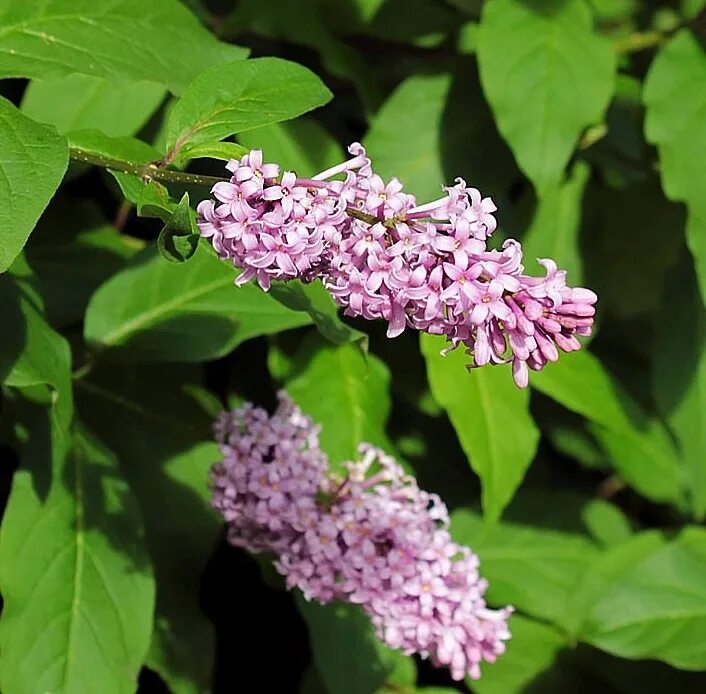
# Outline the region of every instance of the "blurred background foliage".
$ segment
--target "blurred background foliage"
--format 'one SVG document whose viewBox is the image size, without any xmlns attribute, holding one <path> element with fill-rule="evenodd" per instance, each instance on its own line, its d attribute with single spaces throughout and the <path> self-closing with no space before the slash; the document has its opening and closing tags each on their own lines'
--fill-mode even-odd
<svg viewBox="0 0 706 694">
<path fill-rule="evenodd" d="M 706 240 L 706 12 L 704 0 L 187 0 L 45 0 L 0 1 L 0 192 L 1 276 L 0 505 L 7 503 L 0 533 L 0 686 L 6 694 L 38 692 L 299 692 L 303 694 L 593 692 L 706 692 Z M 346 143 L 363 141 L 380 175 L 399 177 L 421 201 L 438 198 L 441 185 L 461 175 L 499 205 L 497 243 L 510 236 L 523 241 L 528 271 L 539 272 L 535 257 L 552 257 L 569 271 L 569 284 L 588 286 L 599 294 L 597 329 L 587 348 L 530 377 L 530 390 L 518 391 L 504 366 L 465 373 L 462 353 L 440 358 L 438 340 L 407 333 L 388 341 L 382 326 L 340 319 L 322 287 L 232 288 L 233 271 L 202 247 L 185 263 L 169 263 L 189 256 L 190 205 L 207 196 L 204 187 L 153 181 L 68 160 L 68 149 L 139 164 L 160 160 L 199 116 L 199 108 L 244 68 L 249 57 L 275 56 L 307 67 L 321 79 L 276 64 L 253 82 L 278 85 L 277 118 L 257 110 L 222 132 L 202 131 L 170 165 L 203 175 L 222 175 L 222 163 L 242 145 L 306 176 L 342 160 Z M 454 684 L 444 672 L 381 647 L 355 608 L 311 605 L 285 591 L 269 564 L 226 546 L 220 522 L 208 507 L 207 470 L 218 455 L 209 426 L 217 411 L 247 399 L 269 407 L 281 386 L 323 427 L 322 445 L 335 463 L 352 456 L 361 438 L 397 454 L 425 488 L 440 493 L 453 512 L 452 534 L 479 554 L 492 605 L 515 605 L 509 651 L 476 682 Z"/>
</svg>

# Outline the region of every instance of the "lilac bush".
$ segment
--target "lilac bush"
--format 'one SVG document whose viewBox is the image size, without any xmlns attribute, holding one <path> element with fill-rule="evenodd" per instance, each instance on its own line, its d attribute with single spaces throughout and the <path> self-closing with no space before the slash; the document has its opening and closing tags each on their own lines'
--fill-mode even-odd
<svg viewBox="0 0 706 694">
<path fill-rule="evenodd" d="M 706 213 L 703 154 L 706 150 L 706 5 L 702 0 L 68 0 L 5 0 L 0 6 L 0 686 L 1 694 L 517 694 L 706 692 L 706 436 Z"/>
</svg>

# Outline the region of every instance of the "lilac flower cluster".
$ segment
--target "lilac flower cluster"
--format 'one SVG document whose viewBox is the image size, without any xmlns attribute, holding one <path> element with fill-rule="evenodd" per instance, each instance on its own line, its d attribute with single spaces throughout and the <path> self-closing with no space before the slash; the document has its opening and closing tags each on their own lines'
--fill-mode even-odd
<svg viewBox="0 0 706 694">
<path fill-rule="evenodd" d="M 448 337 L 451 350 L 463 344 L 472 358 L 471 367 L 511 362 L 514 380 L 520 388 L 528 384 L 528 369 L 538 370 L 558 359 L 559 349 L 568 352 L 581 348 L 576 336 L 590 336 L 597 297 L 591 290 L 566 286 L 566 275 L 551 259 L 538 259 L 547 272 L 545 278 L 525 275 L 520 243 L 507 239 L 500 250 L 488 250 L 486 241 L 496 228 L 495 204 L 460 179 L 438 200 L 418 206 L 414 196 L 405 193 L 396 177 L 386 183 L 373 170 L 364 148 L 358 143 L 349 146 L 351 159 L 305 180 L 290 172 L 281 173 L 277 164 L 263 164 L 261 151 L 255 150 L 226 166 L 233 173 L 230 182 L 217 182 L 212 191 L 216 199 L 198 204 L 198 224 L 202 235 L 209 238 L 218 254 L 243 270 L 235 282 L 240 285 L 254 278 L 265 291 L 273 280 L 321 280 L 347 315 L 388 321 L 388 337 L 398 336 L 407 327 Z"/>
<path fill-rule="evenodd" d="M 283 392 L 279 394 L 279 407 L 270 418 L 265 411 L 248 404 L 221 416 L 214 427 L 224 460 L 213 467 L 213 505 L 227 520 L 229 542 L 254 552 L 268 551 L 277 555 L 275 566 L 286 579 L 287 586 L 300 588 L 306 598 L 325 603 L 336 599 L 360 605 L 374 624 L 378 637 L 391 647 L 430 658 L 434 664 L 448 666 L 454 679 L 479 678 L 481 661 L 493 662 L 505 649 L 504 643 L 510 636 L 506 623 L 512 609 L 488 610 L 483 597 L 488 584 L 478 576 L 478 558 L 466 547 L 457 545 L 450 539 L 448 510 L 438 496 L 422 491 L 393 459 L 368 444 L 360 446 L 361 460 L 345 463 L 346 477 L 341 479 L 327 473 L 328 461 L 318 446 L 318 429 Z"/>
</svg>

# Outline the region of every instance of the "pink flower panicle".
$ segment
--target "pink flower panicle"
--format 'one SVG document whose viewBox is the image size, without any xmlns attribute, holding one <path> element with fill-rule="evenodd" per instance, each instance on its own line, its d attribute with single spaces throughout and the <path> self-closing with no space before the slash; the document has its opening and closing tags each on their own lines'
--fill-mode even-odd
<svg viewBox="0 0 706 694">
<path fill-rule="evenodd" d="M 392 457 L 366 443 L 360 447 L 361 459 L 344 463 L 346 475 L 342 480 L 328 473 L 328 460 L 317 444 L 319 428 L 295 406 L 285 393 L 279 393 L 279 407 L 270 418 L 265 411 L 248 404 L 221 416 L 214 427 L 224 460 L 213 467 L 213 506 L 226 518 L 230 543 L 254 552 L 270 552 L 276 555 L 275 567 L 285 577 L 288 588 L 299 587 L 306 599 L 326 603 L 335 599 L 360 605 L 370 618 L 379 638 L 392 648 L 430 658 L 435 665 L 449 666 L 453 678 L 479 677 L 481 661 L 493 662 L 504 651 L 509 632 L 506 624 L 512 609 L 490 610 L 483 599 L 488 584 L 478 576 L 479 559 L 469 549 L 451 541 L 447 508 L 438 496 L 419 489 L 414 478 L 406 474 Z"/>
<path fill-rule="evenodd" d="M 388 337 L 396 337 L 408 327 L 432 334 L 446 335 L 452 350 L 463 344 L 472 359 L 469 367 L 511 362 L 514 380 L 521 388 L 528 384 L 528 369 L 540 370 L 549 362 L 558 360 L 559 350 L 568 352 L 581 348 L 576 336 L 590 336 L 594 319 L 596 295 L 588 289 L 567 287 L 565 274 L 551 259 L 539 259 L 547 274 L 542 278 L 524 274 L 522 247 L 516 240 L 506 240 L 500 250 L 488 250 L 486 242 L 496 228 L 495 204 L 459 178 L 454 186 L 444 188 L 444 198 L 419 206 L 414 196 L 404 193 L 397 178 L 386 182 L 374 172 L 362 144 L 350 145 L 351 159 L 305 180 L 288 171 L 281 175 L 277 164 L 262 164 L 262 151 L 254 150 L 226 167 L 233 173 L 230 182 L 217 182 L 212 191 L 216 201 L 208 200 L 198 204 L 198 225 L 220 256 L 242 269 L 236 285 L 254 279 L 267 291 L 272 280 L 321 280 L 347 315 L 388 321 Z"/>
</svg>

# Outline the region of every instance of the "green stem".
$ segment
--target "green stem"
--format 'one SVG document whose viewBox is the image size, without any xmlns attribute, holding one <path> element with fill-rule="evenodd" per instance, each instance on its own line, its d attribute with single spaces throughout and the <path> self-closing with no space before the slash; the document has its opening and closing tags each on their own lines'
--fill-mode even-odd
<svg viewBox="0 0 706 694">
<path fill-rule="evenodd" d="M 144 180 L 154 180 L 175 183 L 198 185 L 210 187 L 219 182 L 228 181 L 226 178 L 193 174 L 163 168 L 154 163 L 134 163 L 116 159 L 74 148 L 70 148 L 70 158 L 75 161 L 138 176 Z"/>
<path fill-rule="evenodd" d="M 636 32 L 620 38 L 614 42 L 614 46 L 617 53 L 622 54 L 628 54 L 641 51 L 658 46 L 668 39 L 671 34 L 655 31 L 649 31 L 647 32 Z"/>
<path fill-rule="evenodd" d="M 686 28 L 691 29 L 696 35 L 703 35 L 706 31 L 706 7 L 695 16 L 690 19 L 686 19 L 680 22 L 670 30 L 664 31 L 658 31 L 654 30 L 642 32 L 635 32 L 624 37 L 619 38 L 615 40 L 614 45 L 615 49 L 618 54 L 628 54 L 656 47 L 660 45 L 669 39 L 680 30 Z"/>
</svg>

